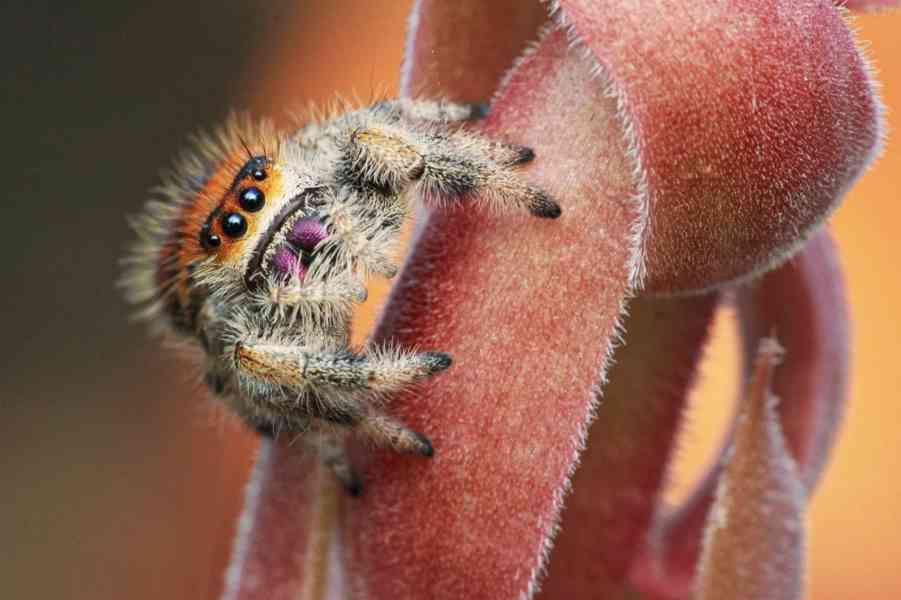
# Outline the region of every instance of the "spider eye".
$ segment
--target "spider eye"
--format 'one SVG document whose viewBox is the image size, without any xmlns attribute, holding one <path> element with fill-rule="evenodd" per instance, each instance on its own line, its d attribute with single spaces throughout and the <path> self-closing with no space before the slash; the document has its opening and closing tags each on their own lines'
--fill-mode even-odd
<svg viewBox="0 0 901 600">
<path fill-rule="evenodd" d="M 241 237 L 247 230 L 247 223 L 244 217 L 238 213 L 233 212 L 223 215 L 221 223 L 222 225 L 223 232 L 230 237 L 235 238 Z"/>
<path fill-rule="evenodd" d="M 239 202 L 241 207 L 249 212 L 254 212 L 259 211 L 264 206 L 265 196 L 261 189 L 257 187 L 249 187 L 239 192 Z"/>
<path fill-rule="evenodd" d="M 202 247 L 207 250 L 211 250 L 217 247 L 221 244 L 221 238 L 210 230 L 209 224 L 205 224 L 200 232 L 199 240 Z"/>
<path fill-rule="evenodd" d="M 264 181 L 268 176 L 267 168 L 270 163 L 269 159 L 265 156 L 261 155 L 250 158 L 243 166 L 237 174 L 234 181 L 233 185 L 236 186 L 244 179 L 251 178 L 255 181 Z"/>
</svg>

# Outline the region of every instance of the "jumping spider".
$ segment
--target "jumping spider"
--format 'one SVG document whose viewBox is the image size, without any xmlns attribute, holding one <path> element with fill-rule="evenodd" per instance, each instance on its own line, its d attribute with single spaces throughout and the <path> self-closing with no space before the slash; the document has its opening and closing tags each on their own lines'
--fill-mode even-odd
<svg viewBox="0 0 901 600">
<path fill-rule="evenodd" d="M 265 436 L 287 431 L 315 444 L 322 459 L 352 493 L 360 492 L 360 482 L 350 465 L 335 434 L 345 427 L 397 451 L 433 455 L 430 439 L 379 410 L 378 398 L 449 368 L 452 357 L 442 352 L 413 352 L 397 347 L 349 349 L 349 327 L 353 306 L 366 298 L 365 277 L 373 272 L 391 278 L 399 271 L 392 258 L 402 221 L 410 211 L 409 192 L 414 191 L 431 203 L 444 204 L 480 199 L 498 208 L 523 207 L 539 218 L 557 218 L 561 208 L 543 192 L 522 182 L 512 171 L 535 157 L 527 147 L 496 142 L 460 127 L 463 122 L 484 115 L 484 106 L 431 101 L 388 100 L 326 120 L 306 125 L 291 135 L 278 134 L 271 125 L 234 118 L 215 136 L 197 139 L 195 152 L 184 156 L 133 225 L 140 238 L 127 259 L 126 291 L 166 333 L 202 350 L 204 379 L 211 391 Z"/>
</svg>

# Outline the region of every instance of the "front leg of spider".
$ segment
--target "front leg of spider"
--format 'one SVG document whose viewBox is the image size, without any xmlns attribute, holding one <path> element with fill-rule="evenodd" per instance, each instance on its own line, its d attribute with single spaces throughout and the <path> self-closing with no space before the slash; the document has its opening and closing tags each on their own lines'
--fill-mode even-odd
<svg viewBox="0 0 901 600">
<path fill-rule="evenodd" d="M 558 218 L 561 213 L 560 206 L 543 191 L 522 181 L 515 172 L 515 168 L 531 161 L 535 153 L 527 147 L 497 143 L 464 130 L 440 131 L 410 122 L 406 127 L 391 123 L 373 122 L 353 129 L 349 135 L 345 156 L 344 177 L 362 189 L 371 188 L 389 197 L 399 195 L 415 184 L 425 200 L 439 205 L 457 203 L 462 199 L 476 198 L 501 211 L 523 207 L 535 216 L 543 218 Z"/>
<path fill-rule="evenodd" d="M 292 397 L 302 398 L 304 412 L 308 417 L 347 427 L 360 432 L 380 445 L 397 451 L 432 456 L 433 445 L 425 436 L 377 410 L 372 403 L 373 398 L 400 390 L 449 368 L 452 362 L 450 356 L 441 352 L 410 352 L 388 350 L 364 354 L 355 354 L 349 351 L 333 352 L 320 352 L 274 341 L 261 340 L 237 342 L 233 350 L 234 364 L 241 388 L 264 404 L 277 395 L 270 388 L 288 389 Z M 331 465 L 345 467 L 343 462 L 332 456 Z M 277 413 L 281 407 L 270 404 L 268 410 Z"/>
</svg>

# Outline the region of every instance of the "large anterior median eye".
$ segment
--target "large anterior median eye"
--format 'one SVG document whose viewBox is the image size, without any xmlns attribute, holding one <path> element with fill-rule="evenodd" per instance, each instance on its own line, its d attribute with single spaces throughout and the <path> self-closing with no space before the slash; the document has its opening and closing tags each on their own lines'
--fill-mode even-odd
<svg viewBox="0 0 901 600">
<path fill-rule="evenodd" d="M 240 191 L 238 196 L 240 205 L 243 209 L 249 212 L 255 212 L 260 210 L 263 208 L 265 201 L 265 196 L 262 190 L 255 186 L 246 188 Z"/>
<path fill-rule="evenodd" d="M 263 210 L 266 204 L 267 186 L 271 185 L 273 163 L 266 155 L 258 155 L 249 157 L 237 172 L 233 171 L 233 163 L 228 163 L 215 177 L 215 182 L 221 182 L 223 177 L 228 177 L 231 182 L 227 188 L 221 191 L 219 206 L 212 208 L 200 230 L 198 237 L 201 247 L 208 253 L 214 253 L 223 243 L 223 238 L 236 239 L 244 237 L 255 220 L 253 213 L 258 213 Z M 213 186 L 210 196 L 218 195 Z"/>
<path fill-rule="evenodd" d="M 246 232 L 248 227 L 246 219 L 239 213 L 232 212 L 223 215 L 221 222 L 223 232 L 230 237 L 235 238 L 241 237 Z"/>
</svg>

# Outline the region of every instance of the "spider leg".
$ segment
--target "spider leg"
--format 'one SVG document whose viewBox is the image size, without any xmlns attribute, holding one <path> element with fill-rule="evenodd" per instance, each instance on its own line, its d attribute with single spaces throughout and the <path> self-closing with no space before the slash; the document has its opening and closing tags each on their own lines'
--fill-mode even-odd
<svg viewBox="0 0 901 600">
<path fill-rule="evenodd" d="M 363 488 L 362 478 L 353 467 L 345 450 L 339 439 L 333 435 L 320 434 L 307 436 L 303 439 L 307 445 L 315 451 L 323 465 L 330 469 L 349 494 L 355 497 L 361 495 Z"/>
<path fill-rule="evenodd" d="M 413 182 L 421 178 L 426 170 L 426 155 L 414 140 L 409 139 L 400 127 L 373 124 L 373 126 L 355 128 L 351 131 L 345 152 L 346 158 L 343 176 L 364 187 L 369 186 L 388 194 L 397 193 L 405 189 Z"/>
<path fill-rule="evenodd" d="M 373 108 L 377 115 L 394 125 L 403 118 L 418 121 L 442 124 L 446 125 L 478 120 L 486 117 L 491 110 L 488 103 L 457 103 L 444 100 L 415 100 L 407 98 L 378 102 Z M 534 159 L 534 151 L 527 147 L 514 144 L 507 144 L 488 140 L 483 149 L 494 161 L 503 166 L 515 166 L 527 163 Z"/>
<path fill-rule="evenodd" d="M 325 387 L 356 391 L 367 391 L 379 393 L 393 392 L 448 368 L 452 362 L 450 356 L 441 352 L 381 352 L 365 355 L 344 351 L 337 353 L 317 352 L 293 346 L 264 341 L 260 342 L 240 342 L 234 345 L 234 362 L 240 372 L 281 385 L 299 389 Z"/>
<path fill-rule="evenodd" d="M 292 325 L 300 320 L 306 322 L 315 321 L 327 324 L 336 324 L 350 316 L 354 303 L 364 302 L 368 296 L 368 291 L 362 282 L 348 278 L 319 278 L 305 282 L 295 277 L 290 279 L 277 279 L 268 281 L 265 290 L 254 298 L 258 305 L 267 311 L 287 320 Z"/>
<path fill-rule="evenodd" d="M 268 342 L 239 342 L 234 347 L 234 363 L 242 389 L 258 402 L 269 404 L 268 409 L 282 411 L 302 411 L 304 415 L 348 427 L 363 434 L 378 444 L 402 452 L 413 452 L 428 456 L 434 452 L 428 438 L 392 418 L 377 411 L 363 396 L 397 391 L 446 369 L 451 365 L 451 359 L 447 354 L 439 352 L 416 353 L 395 351 L 375 352 L 365 355 L 343 351 L 339 353 L 315 352 L 294 346 Z M 285 403 L 285 388 L 307 401 L 297 404 Z"/>
<path fill-rule="evenodd" d="M 350 495 L 359 496 L 363 490 L 362 479 L 352 465 L 346 452 L 338 437 L 327 433 L 312 433 L 304 426 L 299 432 L 276 422 L 256 420 L 251 422 L 252 427 L 263 437 L 274 440 L 283 434 L 289 436 L 299 433 L 303 433 L 300 439 L 310 451 L 314 453 L 325 467 L 329 468 Z"/>
<path fill-rule="evenodd" d="M 404 207 L 397 203 L 384 202 L 383 196 L 364 193 L 359 190 L 345 188 L 338 191 L 325 218 L 329 229 L 329 238 L 317 252 L 320 258 L 312 264 L 312 272 L 317 275 L 321 265 L 327 268 L 336 265 L 348 273 L 361 271 L 365 274 L 376 273 L 390 279 L 396 275 L 399 269 L 394 259 L 398 243 L 398 232 L 405 216 Z"/>
<path fill-rule="evenodd" d="M 376 113 L 383 115 L 388 120 L 397 121 L 402 117 L 417 120 L 448 124 L 458 123 L 480 119 L 488 115 L 490 106 L 486 103 L 458 103 L 445 100 L 415 100 L 407 98 L 400 98 L 377 103 L 373 107 Z"/>
<path fill-rule="evenodd" d="M 361 187 L 371 187 L 389 194 L 400 194 L 416 182 L 426 200 L 440 205 L 469 197 L 478 197 L 497 209 L 524 208 L 537 217 L 556 218 L 561 213 L 559 205 L 541 190 L 526 183 L 515 173 L 514 168 L 533 159 L 535 154 L 528 148 L 492 142 L 463 131 L 451 132 L 417 131 L 409 132 L 397 126 L 372 124 L 354 129 L 348 139 L 343 177 Z"/>
</svg>

